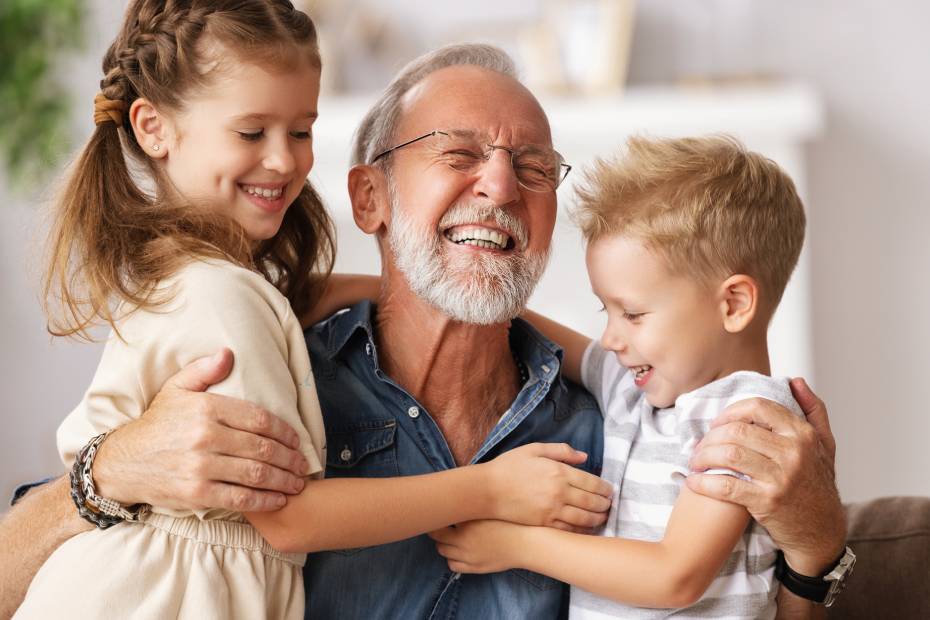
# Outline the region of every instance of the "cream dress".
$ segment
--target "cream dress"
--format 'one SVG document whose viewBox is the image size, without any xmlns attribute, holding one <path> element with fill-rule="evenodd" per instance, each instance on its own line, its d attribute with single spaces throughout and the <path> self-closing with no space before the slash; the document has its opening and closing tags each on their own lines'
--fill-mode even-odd
<svg viewBox="0 0 930 620">
<path fill-rule="evenodd" d="M 225 261 L 192 261 L 160 287 L 174 295 L 167 304 L 152 311 L 137 311 L 118 323 L 121 338 L 110 336 L 92 384 L 79 405 L 60 426 L 57 438 L 62 460 L 69 467 L 82 446 L 96 435 L 139 417 L 168 378 L 193 360 L 229 346 L 236 356 L 231 376 L 208 391 L 253 401 L 290 424 L 300 436 L 300 449 L 310 464 L 313 477 L 322 477 L 325 460 L 325 434 L 302 330 L 286 299 L 261 276 Z M 240 514 L 222 510 L 181 511 L 155 507 L 140 523 L 123 522 L 107 530 L 98 529 L 75 536 L 60 547 L 39 570 L 14 618 L 190 618 L 205 619 L 304 618 L 303 554 L 284 554 L 274 550 Z"/>
</svg>

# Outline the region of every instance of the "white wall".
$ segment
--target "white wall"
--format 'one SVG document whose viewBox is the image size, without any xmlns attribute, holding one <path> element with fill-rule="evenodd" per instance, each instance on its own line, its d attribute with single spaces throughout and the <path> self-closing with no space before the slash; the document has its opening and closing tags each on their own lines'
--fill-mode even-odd
<svg viewBox="0 0 930 620">
<path fill-rule="evenodd" d="M 841 491 L 850 501 L 886 494 L 930 494 L 930 452 L 923 446 L 930 434 L 930 417 L 924 413 L 923 373 L 930 368 L 930 291 L 925 283 L 930 265 L 929 207 L 930 129 L 924 114 L 930 90 L 926 64 L 930 49 L 924 30 L 930 19 L 930 6 L 899 0 L 877 4 L 861 0 L 806 2 L 799 0 L 640 0 L 631 79 L 639 83 L 678 78 L 690 74 L 765 71 L 806 80 L 819 91 L 827 103 L 826 132 L 809 150 L 808 190 L 814 307 L 815 386 L 829 405 L 840 450 L 837 467 Z M 17 482 L 60 470 L 54 455 L 54 430 L 60 418 L 75 404 L 91 377 L 100 348 L 58 342 L 50 346 L 36 298 L 35 275 L 27 271 L 35 246 L 36 213 L 33 198 L 15 198 L 0 178 L 0 381 L 4 430 L 0 436 L 0 498 Z M 115 29 L 121 2 L 95 0 L 92 40 L 86 55 L 72 60 L 67 69 L 78 106 L 76 133 L 87 136 L 101 53 Z M 433 46 L 463 18 L 437 3 L 394 0 L 390 5 L 398 20 L 415 11 L 418 19 L 397 24 L 415 42 Z M 532 13 L 538 1 L 516 5 L 489 0 L 474 0 L 468 10 L 487 19 L 506 5 L 508 20 Z"/>
</svg>

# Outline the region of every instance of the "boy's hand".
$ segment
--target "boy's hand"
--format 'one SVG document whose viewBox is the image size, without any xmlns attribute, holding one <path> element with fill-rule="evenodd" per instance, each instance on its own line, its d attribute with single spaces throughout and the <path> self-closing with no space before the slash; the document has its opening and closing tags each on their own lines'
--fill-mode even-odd
<svg viewBox="0 0 930 620">
<path fill-rule="evenodd" d="M 570 529 L 595 527 L 606 521 L 613 491 L 612 485 L 598 477 L 573 467 L 586 461 L 587 455 L 564 444 L 533 443 L 510 450 L 484 465 L 490 473 L 493 514 L 502 521 Z"/>
<path fill-rule="evenodd" d="M 436 542 L 437 550 L 448 562 L 449 570 L 460 573 L 492 573 L 519 567 L 519 554 L 521 547 L 521 536 L 529 527 L 506 522 L 491 520 L 482 520 L 463 523 L 432 532 L 428 535 Z"/>
</svg>

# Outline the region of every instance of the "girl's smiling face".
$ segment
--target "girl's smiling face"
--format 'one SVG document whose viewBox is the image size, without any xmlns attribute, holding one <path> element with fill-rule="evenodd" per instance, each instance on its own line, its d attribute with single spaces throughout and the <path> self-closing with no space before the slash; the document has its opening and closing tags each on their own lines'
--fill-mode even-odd
<svg viewBox="0 0 930 620">
<path fill-rule="evenodd" d="M 277 233 L 287 209 L 299 194 L 313 164 L 312 127 L 317 115 L 321 70 L 306 62 L 279 73 L 255 64 L 229 62 L 209 86 L 185 99 L 184 109 L 165 122 L 163 170 L 176 192 L 185 200 L 210 206 L 234 219 L 253 242 L 268 239 Z"/>
<path fill-rule="evenodd" d="M 644 392 L 649 403 L 656 407 L 669 407 L 682 394 L 707 384 L 721 376 L 727 363 L 727 350 L 724 344 L 727 335 L 721 316 L 720 302 L 710 287 L 691 278 L 672 273 L 663 259 L 636 239 L 619 236 L 600 239 L 589 245 L 586 258 L 587 266 L 594 293 L 602 301 L 609 321 L 601 339 L 602 347 L 616 353 L 619 363 L 635 372 L 636 383 Z"/>
</svg>

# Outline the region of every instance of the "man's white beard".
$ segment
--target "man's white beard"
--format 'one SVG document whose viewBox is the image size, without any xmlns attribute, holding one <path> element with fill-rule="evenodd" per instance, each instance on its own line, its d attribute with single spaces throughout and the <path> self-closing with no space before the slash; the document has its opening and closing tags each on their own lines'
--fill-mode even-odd
<svg viewBox="0 0 930 620">
<path fill-rule="evenodd" d="M 528 255 L 524 250 L 527 237 L 524 224 L 502 209 L 488 206 L 459 204 L 453 206 L 443 217 L 437 230 L 421 230 L 407 215 L 391 190 L 392 216 L 388 239 L 397 266 L 406 278 L 411 289 L 415 294 L 455 320 L 467 323 L 485 325 L 501 323 L 516 317 L 523 311 L 548 262 L 549 250 Z M 514 249 L 504 255 L 483 252 L 449 253 L 443 242 L 442 231 L 454 225 L 478 222 L 494 224 L 513 233 Z"/>
</svg>

